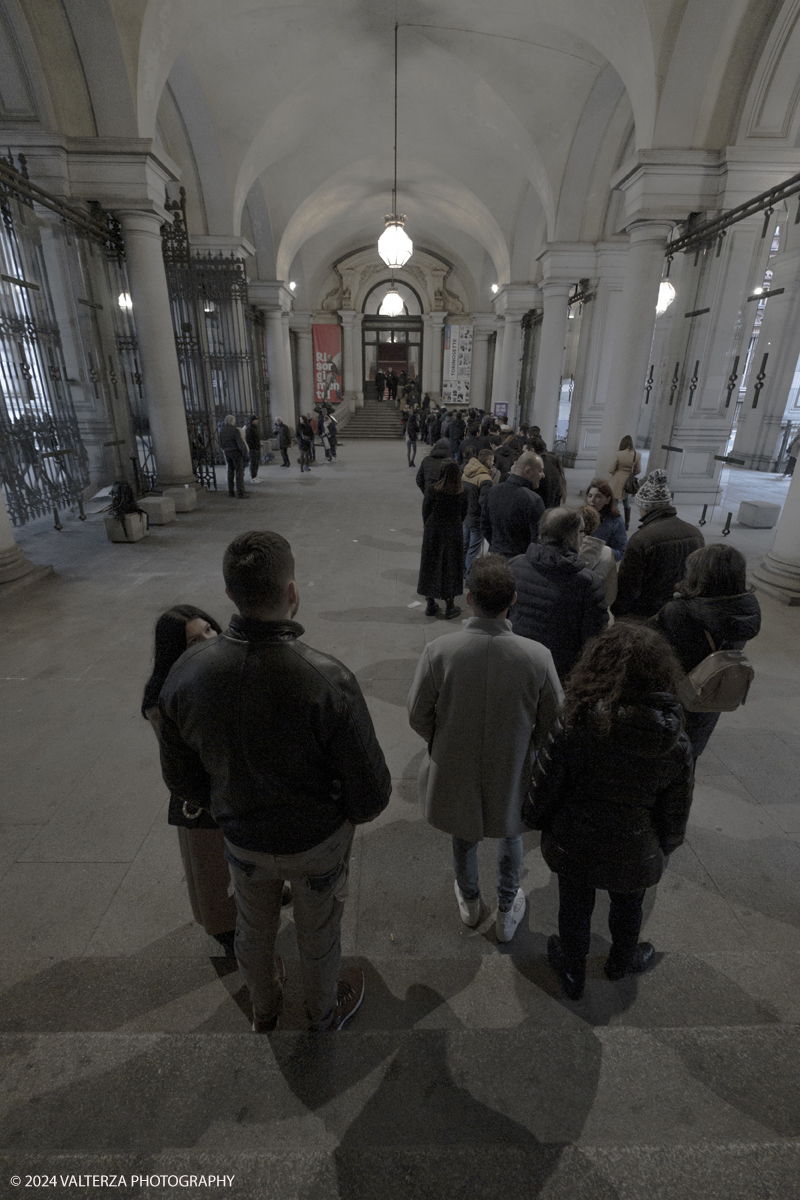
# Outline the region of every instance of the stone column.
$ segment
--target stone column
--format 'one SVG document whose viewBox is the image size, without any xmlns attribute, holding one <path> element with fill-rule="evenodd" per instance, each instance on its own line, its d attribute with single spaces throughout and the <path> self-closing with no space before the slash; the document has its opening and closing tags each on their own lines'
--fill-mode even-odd
<svg viewBox="0 0 800 1200">
<path fill-rule="evenodd" d="M 543 286 L 543 317 L 540 335 L 535 390 L 533 423 L 540 425 L 542 439 L 551 447 L 555 438 L 558 418 L 567 322 L 569 309 L 568 302 L 570 286 L 562 282 L 546 282 Z"/>
<path fill-rule="evenodd" d="M 778 524 L 773 548 L 752 573 L 752 581 L 758 589 L 766 592 L 785 604 L 793 606 L 800 606 L 800 472 L 795 470 Z"/>
<path fill-rule="evenodd" d="M 496 330 L 495 351 L 493 363 L 491 400 L 492 408 L 492 413 L 494 413 L 494 403 L 503 399 L 500 390 L 501 384 L 502 352 L 505 330 L 505 325 L 504 321 L 501 317 L 496 324 Z"/>
<path fill-rule="evenodd" d="M 303 412 L 311 411 L 315 401 L 313 348 L 312 317 L 310 313 L 299 313 L 293 312 L 290 319 L 290 324 L 297 337 L 297 356 L 299 376 L 300 406 Z"/>
<path fill-rule="evenodd" d="M 248 285 L 249 302 L 264 310 L 266 321 L 266 346 L 270 391 L 270 408 L 272 421 L 279 417 L 294 430 L 297 422 L 290 355 L 288 322 L 292 299 L 290 290 L 279 281 L 251 280 Z M 286 322 L 284 329 L 284 315 Z"/>
<path fill-rule="evenodd" d="M 119 210 L 117 214 L 122 227 L 144 389 L 158 472 L 158 487 L 196 483 L 192 467 L 182 390 L 160 236 L 161 218 L 154 212 Z"/>
<path fill-rule="evenodd" d="M 353 343 L 353 371 L 355 407 L 360 408 L 364 406 L 363 376 L 363 349 L 362 326 L 364 317 L 364 313 L 355 313 L 352 337 Z"/>
<path fill-rule="evenodd" d="M 351 309 L 343 309 L 338 312 L 342 327 L 343 371 L 343 386 L 344 390 L 343 399 L 347 404 L 349 410 L 358 407 L 356 395 L 356 373 L 355 324 L 356 312 Z"/>
<path fill-rule="evenodd" d="M 434 311 L 427 314 L 424 329 L 424 335 L 423 356 L 429 364 L 429 387 L 425 389 L 430 395 L 432 402 L 437 403 L 441 402 L 442 380 L 442 333 L 448 314 L 441 311 Z"/>
<path fill-rule="evenodd" d="M 53 566 L 37 567 L 26 558 L 20 546 L 16 543 L 7 510 L 3 489 L 0 486 L 0 597 L 38 580 L 45 576 L 53 573 Z"/>
<path fill-rule="evenodd" d="M 504 331 L 501 361 L 499 394 L 495 399 L 508 403 L 508 423 L 512 426 L 516 425 L 519 396 L 519 380 L 522 345 L 521 323 L 523 314 L 516 312 L 506 312 L 504 319 Z"/>
<path fill-rule="evenodd" d="M 800 247 L 780 255 L 769 264 L 775 268 L 769 289 L 784 288 L 783 293 L 766 301 L 763 319 L 750 370 L 747 390 L 741 414 L 733 454 L 744 459 L 748 468 L 763 471 L 774 471 L 776 451 L 780 440 L 784 414 L 800 350 Z M 756 394 L 757 378 L 765 354 L 769 355 L 765 368 L 763 387 Z M 758 394 L 757 408 L 751 407 Z M 757 302 L 751 301 L 748 307 L 755 308 Z"/>
<path fill-rule="evenodd" d="M 607 475 L 620 441 L 625 434 L 634 434 L 639 421 L 655 320 L 655 311 L 664 265 L 664 249 L 673 223 L 665 220 L 636 221 L 629 229 L 630 240 L 627 255 L 619 317 L 609 378 L 605 411 L 596 460 L 596 472 L 602 476 Z"/>
<path fill-rule="evenodd" d="M 470 405 L 477 408 L 485 408 L 487 388 L 488 353 L 488 341 L 491 333 L 495 327 L 495 319 L 493 314 L 473 314 L 473 341 L 472 362 L 470 378 Z"/>
</svg>

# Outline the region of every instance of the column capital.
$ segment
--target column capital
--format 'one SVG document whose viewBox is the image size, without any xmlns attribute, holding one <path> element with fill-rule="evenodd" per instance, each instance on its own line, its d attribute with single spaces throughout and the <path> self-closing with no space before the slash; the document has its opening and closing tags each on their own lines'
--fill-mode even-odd
<svg viewBox="0 0 800 1200">
<path fill-rule="evenodd" d="M 447 321 L 449 314 L 445 311 L 439 311 L 435 310 L 425 314 L 424 320 L 433 328 L 442 328 Z"/>
<path fill-rule="evenodd" d="M 471 319 L 474 329 L 474 336 L 487 338 L 497 329 L 497 319 L 494 313 L 473 313 Z"/>
<path fill-rule="evenodd" d="M 541 289 L 538 285 L 530 283 L 522 284 L 506 284 L 502 286 L 493 301 L 495 312 L 499 318 L 516 312 L 520 318 L 529 310 L 541 304 Z"/>
<path fill-rule="evenodd" d="M 309 311 L 292 311 L 289 318 L 290 327 L 299 336 L 312 336 L 313 313 Z"/>
<path fill-rule="evenodd" d="M 357 313 L 352 309 L 343 309 L 338 311 L 338 315 L 341 321 L 342 327 L 345 328 L 351 329 L 355 326 Z"/>
<path fill-rule="evenodd" d="M 141 210 L 155 213 L 163 221 L 169 217 L 164 207 L 166 184 L 180 180 L 181 170 L 152 139 L 81 138 L 69 140 L 68 165 L 71 195 L 76 198 L 98 200 L 104 207 L 113 211 Z"/>
<path fill-rule="evenodd" d="M 282 281 L 257 280 L 248 281 L 248 296 L 250 303 L 266 310 L 277 309 L 288 313 L 291 309 L 293 297 L 287 283 Z"/>
<path fill-rule="evenodd" d="M 619 228 L 628 228 L 634 221 L 654 219 L 676 223 L 685 219 L 688 213 L 694 211 L 717 211 L 725 165 L 719 151 L 657 149 L 636 151 L 611 177 L 610 187 L 623 193 L 623 207 Z"/>
<path fill-rule="evenodd" d="M 554 284 L 573 286 L 581 279 L 593 276 L 597 269 L 597 247 L 592 243 L 566 243 L 554 242 L 548 244 L 537 259 L 542 263 L 543 277 L 543 287 Z"/>
</svg>

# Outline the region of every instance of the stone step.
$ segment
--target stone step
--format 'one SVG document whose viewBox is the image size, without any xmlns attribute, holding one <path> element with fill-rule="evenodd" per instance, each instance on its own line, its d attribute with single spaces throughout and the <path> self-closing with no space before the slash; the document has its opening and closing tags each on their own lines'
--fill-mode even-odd
<svg viewBox="0 0 800 1200">
<path fill-rule="evenodd" d="M 217 1195 L 352 1200 L 544 1197 L 550 1200 L 656 1200 L 788 1200 L 796 1196 L 800 1167 L 800 1026 L 775 1024 L 723 1028 L 591 1028 L 579 1019 L 560 1029 L 521 1024 L 513 1029 L 425 1029 L 361 1032 L 354 1026 L 338 1034 L 77 1033 L 0 1035 L 3 1075 L 0 1127 L 1 1176 L 34 1174 L 235 1174 L 235 1185 Z M 152 1195 L 202 1195 L 175 1184 L 174 1192 L 153 1186 Z"/>
</svg>

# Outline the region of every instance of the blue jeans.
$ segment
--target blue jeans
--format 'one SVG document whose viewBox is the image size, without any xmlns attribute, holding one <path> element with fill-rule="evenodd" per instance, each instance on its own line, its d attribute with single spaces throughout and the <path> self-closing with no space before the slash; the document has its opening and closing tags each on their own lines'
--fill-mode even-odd
<svg viewBox="0 0 800 1200">
<path fill-rule="evenodd" d="M 465 539 L 465 576 L 468 575 L 471 566 L 474 560 L 479 554 L 483 541 L 483 537 L 479 528 L 470 529 L 469 531 L 465 525 L 464 529 Z"/>
<path fill-rule="evenodd" d="M 498 840 L 497 871 L 498 910 L 506 912 L 510 909 L 518 890 L 523 854 L 522 835 Z M 453 835 L 453 858 L 456 880 L 465 900 L 471 901 L 476 899 L 480 896 L 477 855 L 478 842 L 468 842 Z"/>
</svg>

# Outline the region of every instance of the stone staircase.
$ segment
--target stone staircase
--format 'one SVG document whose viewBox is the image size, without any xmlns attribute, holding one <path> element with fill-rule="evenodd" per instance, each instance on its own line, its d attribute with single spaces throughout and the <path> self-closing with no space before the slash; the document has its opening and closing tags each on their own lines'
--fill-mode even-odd
<svg viewBox="0 0 800 1200">
<path fill-rule="evenodd" d="M 587 996 L 579 1006 L 563 1000 L 543 955 L 481 954 L 476 941 L 465 943 L 466 957 L 429 959 L 415 954 L 360 960 L 367 978 L 366 1002 L 346 1031 L 330 1037 L 303 1033 L 298 961 L 287 956 L 286 1030 L 260 1038 L 248 1032 L 247 1003 L 234 964 L 222 959 L 133 956 L 127 959 L 82 958 L 57 962 L 5 990 L 0 1049 L 4 1065 L 0 1127 L 0 1176 L 123 1174 L 129 1195 L 157 1198 L 216 1196 L 224 1200 L 534 1200 L 795 1200 L 800 1193 L 800 1029 L 736 986 L 736 956 L 715 955 L 714 967 L 691 955 L 665 954 L 652 974 L 614 986 L 602 977 L 601 956 L 591 960 Z M 209 1188 L 168 1181 L 132 1186 L 130 1176 L 235 1176 L 234 1182 Z M 106 1197 L 109 1191 L 87 1186 L 54 1190 L 59 1197 Z"/>
<path fill-rule="evenodd" d="M 378 402 L 377 400 L 366 398 L 364 406 L 354 411 L 345 425 L 340 427 L 340 436 L 344 442 L 351 439 L 400 439 L 403 435 L 402 424 L 399 411 L 391 401 Z"/>
</svg>

